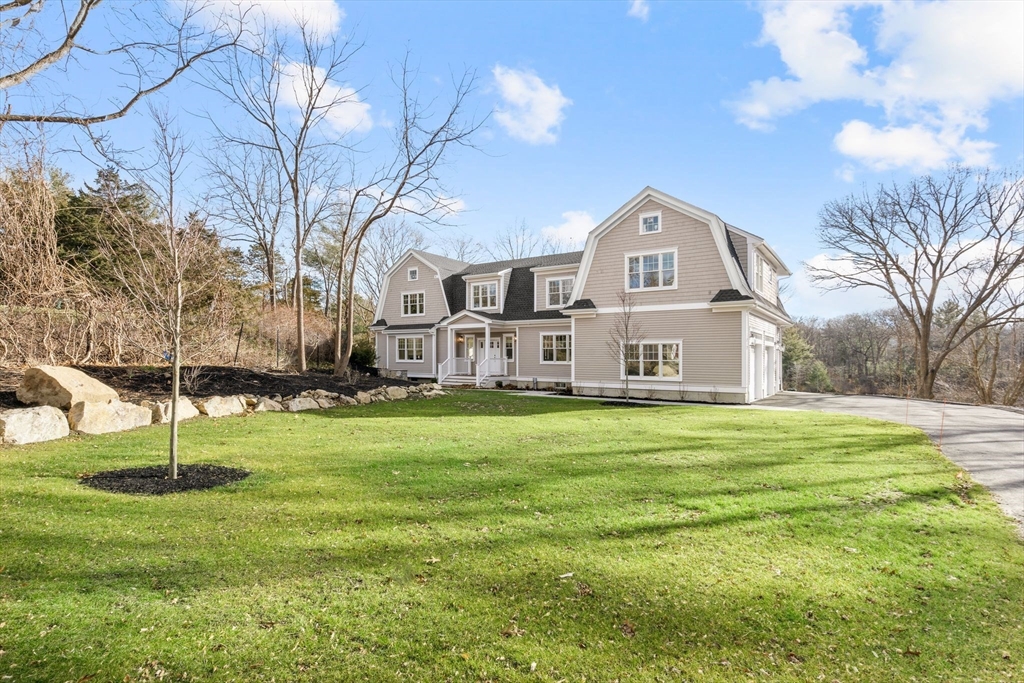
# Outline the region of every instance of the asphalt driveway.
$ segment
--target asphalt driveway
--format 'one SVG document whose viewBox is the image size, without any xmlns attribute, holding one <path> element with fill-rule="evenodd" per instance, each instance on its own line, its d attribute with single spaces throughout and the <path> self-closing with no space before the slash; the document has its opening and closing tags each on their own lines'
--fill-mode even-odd
<svg viewBox="0 0 1024 683">
<path fill-rule="evenodd" d="M 974 479 L 988 488 L 1008 514 L 1024 525 L 1024 414 L 1008 410 L 977 406 L 945 405 L 941 403 L 872 396 L 843 396 L 793 392 L 783 392 L 756 403 L 755 407 L 807 410 L 849 414 L 909 424 L 918 427 L 937 443 L 941 434 L 941 450 L 951 460 L 969 472 Z"/>
</svg>

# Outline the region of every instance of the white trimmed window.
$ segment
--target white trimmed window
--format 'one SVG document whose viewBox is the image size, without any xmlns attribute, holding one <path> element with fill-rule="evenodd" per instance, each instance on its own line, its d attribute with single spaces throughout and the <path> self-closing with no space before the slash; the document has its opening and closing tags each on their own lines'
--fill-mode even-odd
<svg viewBox="0 0 1024 683">
<path fill-rule="evenodd" d="M 556 308 L 565 306 L 569 300 L 574 281 L 572 278 L 547 279 L 547 308 Z"/>
<path fill-rule="evenodd" d="M 414 268 L 408 269 L 408 281 L 418 281 L 418 268 Z"/>
<path fill-rule="evenodd" d="M 676 251 L 671 251 L 657 253 L 633 255 L 627 256 L 627 289 L 632 290 L 674 288 L 676 284 Z"/>
<path fill-rule="evenodd" d="M 471 309 L 478 309 L 497 308 L 497 283 L 491 282 L 492 283 L 473 284 L 471 290 Z"/>
<path fill-rule="evenodd" d="M 656 212 L 642 213 L 639 218 L 640 222 L 640 234 L 651 234 L 661 232 L 661 211 Z"/>
<path fill-rule="evenodd" d="M 402 296 L 402 316 L 410 316 L 425 315 L 424 292 L 417 292 L 415 293 L 404 293 Z"/>
<path fill-rule="evenodd" d="M 513 335 L 504 335 L 503 340 L 503 347 L 504 357 L 506 361 L 513 362 L 515 359 L 515 348 L 514 344 L 515 338 Z"/>
<path fill-rule="evenodd" d="M 572 359 L 572 346 L 571 342 L 572 338 L 572 334 L 541 334 L 541 363 L 570 363 Z"/>
<path fill-rule="evenodd" d="M 399 337 L 397 340 L 397 360 L 404 362 L 423 362 L 423 337 Z"/>
<path fill-rule="evenodd" d="M 676 342 L 658 343 L 645 343 L 639 344 L 624 345 L 624 374 L 629 377 L 644 378 L 678 379 L 680 375 L 680 343 Z"/>
<path fill-rule="evenodd" d="M 756 288 L 763 293 L 765 280 L 765 262 L 760 256 L 756 256 L 756 268 L 755 266 Z"/>
</svg>

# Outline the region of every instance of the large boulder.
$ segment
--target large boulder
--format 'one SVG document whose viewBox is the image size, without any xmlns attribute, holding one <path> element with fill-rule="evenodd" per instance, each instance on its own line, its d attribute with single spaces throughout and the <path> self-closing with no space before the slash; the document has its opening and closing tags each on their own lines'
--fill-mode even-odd
<svg viewBox="0 0 1024 683">
<path fill-rule="evenodd" d="M 79 433 L 92 434 L 99 434 L 124 431 L 150 425 L 153 417 L 152 410 L 138 405 L 115 400 L 101 403 L 80 401 L 72 405 L 68 415 L 68 421 L 71 429 Z"/>
<path fill-rule="evenodd" d="M 253 412 L 280 412 L 284 409 L 279 402 L 267 397 L 260 397 L 253 408 Z"/>
<path fill-rule="evenodd" d="M 67 420 L 61 410 L 51 406 L 40 406 L 30 408 L 9 410 L 0 412 L 0 443 L 15 444 L 26 444 L 47 441 L 67 437 L 70 432 Z"/>
<path fill-rule="evenodd" d="M 152 411 L 152 424 L 163 424 L 170 423 L 171 419 L 171 401 L 153 403 L 145 402 L 141 404 Z M 188 398 L 179 396 L 177 413 L 179 421 L 191 419 L 200 415 L 200 411 L 194 406 Z"/>
<path fill-rule="evenodd" d="M 314 409 L 320 409 L 321 407 L 316 400 L 308 397 L 298 397 L 284 402 L 282 406 L 287 412 L 297 412 Z"/>
<path fill-rule="evenodd" d="M 31 368 L 25 372 L 21 383 L 16 392 L 18 400 L 28 405 L 45 405 L 67 410 L 74 404 L 80 402 L 101 403 L 118 400 L 118 393 L 112 388 L 76 369 L 67 367 L 43 365 Z"/>
<path fill-rule="evenodd" d="M 359 404 L 354 398 L 347 396 L 343 395 L 339 395 L 338 399 L 338 403 L 342 405 L 351 406 Z"/>
<path fill-rule="evenodd" d="M 367 404 L 371 403 L 372 399 L 371 395 L 366 392 L 360 391 L 356 393 L 355 399 L 358 404 Z"/>
<path fill-rule="evenodd" d="M 405 399 L 409 396 L 407 390 L 401 387 L 395 386 L 390 386 L 386 388 L 386 395 L 391 400 L 400 400 Z"/>
<path fill-rule="evenodd" d="M 237 396 L 231 396 L 225 397 L 216 396 L 200 400 L 196 405 L 200 413 L 212 418 L 243 414 L 246 409 L 245 400 Z"/>
</svg>

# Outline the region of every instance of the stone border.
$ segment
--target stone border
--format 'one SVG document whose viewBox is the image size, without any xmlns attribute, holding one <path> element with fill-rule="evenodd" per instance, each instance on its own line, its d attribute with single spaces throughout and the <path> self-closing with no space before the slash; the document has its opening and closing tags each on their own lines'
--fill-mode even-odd
<svg viewBox="0 0 1024 683">
<path fill-rule="evenodd" d="M 98 434 L 120 432 L 144 426 L 170 423 L 170 401 L 158 402 L 143 401 L 140 405 L 114 400 L 105 402 L 77 402 L 66 412 L 52 406 L 37 406 L 0 411 L 0 444 L 18 445 L 56 440 L 74 434 Z M 320 389 L 305 391 L 295 396 L 264 396 L 246 395 L 209 397 L 193 401 L 186 397 L 180 397 L 178 402 L 179 422 L 203 415 L 212 418 L 268 412 L 298 412 L 403 400 L 418 397 L 429 399 L 447 394 L 438 383 L 426 383 L 409 386 L 382 386 L 368 392 L 360 391 L 353 397 Z"/>
</svg>

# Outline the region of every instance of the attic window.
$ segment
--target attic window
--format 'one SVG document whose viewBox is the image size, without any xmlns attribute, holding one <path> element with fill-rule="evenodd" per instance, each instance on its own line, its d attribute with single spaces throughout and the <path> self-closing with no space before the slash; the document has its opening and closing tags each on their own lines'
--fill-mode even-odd
<svg viewBox="0 0 1024 683">
<path fill-rule="evenodd" d="M 408 281 L 414 281 L 418 280 L 418 268 L 410 268 L 408 271 Z"/>
<path fill-rule="evenodd" d="M 652 234 L 661 232 L 661 211 L 645 213 L 640 214 L 640 234 Z"/>
</svg>

